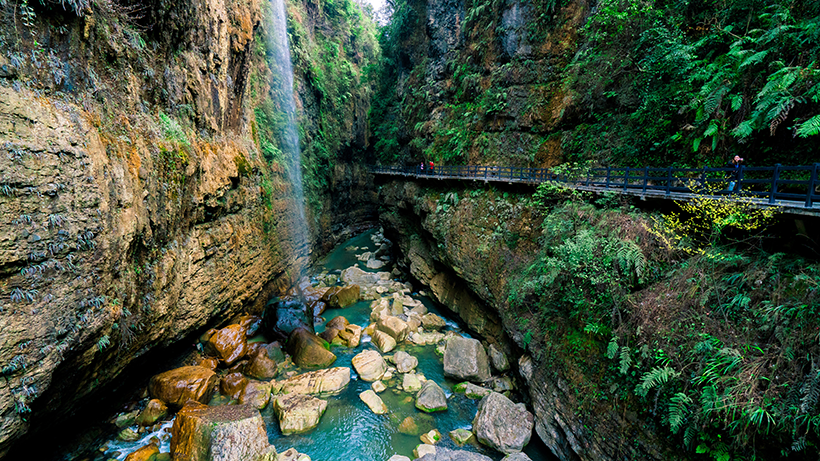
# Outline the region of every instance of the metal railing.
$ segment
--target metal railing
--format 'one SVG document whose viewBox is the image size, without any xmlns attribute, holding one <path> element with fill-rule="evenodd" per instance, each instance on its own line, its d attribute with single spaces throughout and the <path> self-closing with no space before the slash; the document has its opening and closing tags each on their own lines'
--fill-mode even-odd
<svg viewBox="0 0 820 461">
<path fill-rule="evenodd" d="M 741 193 L 745 196 L 758 198 L 761 204 L 779 205 L 820 211 L 820 163 L 807 166 L 786 166 L 778 164 L 769 167 L 709 168 L 640 168 L 618 167 L 593 168 L 570 170 L 560 169 L 489 166 L 437 166 L 432 169 L 415 166 L 372 166 L 368 168 L 375 174 L 409 176 L 421 179 L 455 179 L 513 183 L 536 184 L 552 182 L 579 189 L 601 191 L 609 190 L 631 195 L 676 198 L 692 194 L 692 186 L 713 186 L 716 195 L 731 195 Z M 736 183 L 731 191 L 728 187 L 730 181 Z"/>
</svg>

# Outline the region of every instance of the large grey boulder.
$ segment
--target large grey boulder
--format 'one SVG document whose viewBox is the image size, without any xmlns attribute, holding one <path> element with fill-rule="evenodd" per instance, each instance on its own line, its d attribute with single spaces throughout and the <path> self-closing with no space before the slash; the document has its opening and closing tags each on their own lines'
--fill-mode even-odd
<svg viewBox="0 0 820 461">
<path fill-rule="evenodd" d="M 376 350 L 367 350 L 358 354 L 352 358 L 352 364 L 362 380 L 369 382 L 377 381 L 382 377 L 387 369 L 387 364 L 381 355 Z"/>
<path fill-rule="evenodd" d="M 532 461 L 530 457 L 524 453 L 522 452 L 518 452 L 516 453 L 510 454 L 504 457 L 501 461 Z"/>
<path fill-rule="evenodd" d="M 440 386 L 431 380 L 428 380 L 423 383 L 421 388 L 417 394 L 415 404 L 416 408 L 427 413 L 439 411 L 443 411 L 447 409 L 447 403 L 446 396 Z"/>
<path fill-rule="evenodd" d="M 276 454 L 274 448 L 269 444 L 265 424 L 258 410 L 248 405 L 227 405 L 211 407 L 194 402 L 190 402 L 177 413 L 171 432 L 171 443 L 170 450 L 174 460 L 183 461 L 258 461 L 272 459 Z M 240 439 L 243 443 L 234 443 Z"/>
<path fill-rule="evenodd" d="M 452 337 L 447 343 L 444 355 L 444 375 L 455 379 L 476 382 L 483 382 L 489 380 L 491 376 L 488 358 L 483 346 L 479 341 L 471 338 Z"/>
<path fill-rule="evenodd" d="M 399 351 L 394 354 L 393 359 L 395 363 L 397 369 L 399 373 L 408 373 L 417 367 L 419 362 L 417 358 L 403 351 Z"/>
<path fill-rule="evenodd" d="M 510 368 L 509 362 L 504 352 L 497 348 L 495 344 L 491 344 L 489 347 L 489 354 L 493 368 L 498 371 L 502 373 L 506 371 Z"/>
<path fill-rule="evenodd" d="M 523 403 L 516 404 L 503 395 L 496 392 L 492 392 L 481 400 L 478 406 L 477 414 L 472 423 L 474 432 L 478 441 L 501 452 L 509 454 L 516 452 L 520 452 L 530 439 L 534 422 L 534 417 L 526 408 Z"/>
<path fill-rule="evenodd" d="M 492 458 L 486 456 L 481 454 L 462 450 L 452 450 L 440 447 L 437 447 L 435 453 L 428 454 L 416 459 L 415 461 L 492 461 Z"/>
</svg>

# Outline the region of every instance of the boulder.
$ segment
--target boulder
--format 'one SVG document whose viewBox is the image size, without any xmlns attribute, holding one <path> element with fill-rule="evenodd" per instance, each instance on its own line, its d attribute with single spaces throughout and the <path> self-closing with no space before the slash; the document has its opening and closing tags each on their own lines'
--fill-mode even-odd
<svg viewBox="0 0 820 461">
<path fill-rule="evenodd" d="M 222 377 L 220 384 L 220 390 L 222 394 L 233 399 L 238 399 L 248 383 L 248 379 L 241 373 L 231 373 Z"/>
<path fill-rule="evenodd" d="M 127 442 L 135 442 L 141 438 L 139 434 L 133 429 L 127 427 L 118 433 L 117 438 L 122 441 Z"/>
<path fill-rule="evenodd" d="M 343 330 L 339 331 L 338 337 L 341 338 L 345 345 L 349 348 L 355 348 L 361 343 L 362 328 L 357 325 L 350 324 L 346 326 Z"/>
<path fill-rule="evenodd" d="M 219 364 L 219 360 L 213 357 L 204 357 L 199 361 L 197 366 L 210 369 L 215 371 Z"/>
<path fill-rule="evenodd" d="M 275 377 L 278 371 L 277 363 L 269 357 L 268 349 L 266 348 L 262 347 L 253 355 L 248 365 L 246 366 L 245 373 L 250 377 L 262 380 L 268 380 Z"/>
<path fill-rule="evenodd" d="M 524 404 L 516 404 L 503 395 L 496 392 L 492 392 L 480 401 L 476 417 L 472 423 L 475 434 L 478 441 L 499 451 L 508 454 L 520 451 L 529 442 L 533 428 L 534 418 L 532 414 L 528 412 Z"/>
<path fill-rule="evenodd" d="M 513 381 L 510 377 L 506 376 L 492 378 L 489 383 L 494 391 L 499 393 L 503 393 L 514 389 L 514 385 Z"/>
<path fill-rule="evenodd" d="M 368 261 L 367 259 L 366 267 L 369 269 L 376 269 L 376 270 L 380 269 L 386 265 L 387 264 L 383 261 L 378 259 L 369 259 Z"/>
<path fill-rule="evenodd" d="M 125 459 L 125 461 L 149 461 L 153 457 L 159 454 L 159 448 L 156 443 L 151 443 L 144 446 L 129 454 Z"/>
<path fill-rule="evenodd" d="M 367 405 L 370 409 L 374 413 L 378 415 L 386 414 L 388 410 L 386 406 L 380 397 L 371 389 L 363 392 L 359 394 L 360 399 Z"/>
<path fill-rule="evenodd" d="M 138 418 L 140 414 L 140 410 L 135 410 L 128 413 L 124 413 L 117 415 L 114 422 L 117 428 L 124 428 L 132 425 L 136 423 Z"/>
<path fill-rule="evenodd" d="M 273 409 L 277 416 L 282 434 L 287 435 L 306 432 L 311 430 L 317 426 L 323 414 L 327 407 L 327 402 L 308 395 L 300 394 L 287 394 L 285 395 L 279 395 L 273 398 Z"/>
<path fill-rule="evenodd" d="M 419 304 L 412 308 L 410 311 L 411 314 L 415 314 L 421 316 L 423 316 L 428 313 L 427 307 L 420 303 Z"/>
<path fill-rule="evenodd" d="M 151 426 L 159 420 L 167 415 L 168 411 L 168 407 L 159 399 L 151 399 L 139 415 L 136 421 L 140 426 Z"/>
<path fill-rule="evenodd" d="M 350 368 L 346 367 L 334 367 L 336 368 L 323 369 L 301 374 L 278 383 L 279 392 L 285 394 L 331 394 L 336 393 L 343 389 L 350 381 Z"/>
<path fill-rule="evenodd" d="M 258 410 L 248 405 L 225 405 L 212 407 L 192 402 L 178 412 L 171 430 L 170 452 L 174 461 L 238 461 L 263 459 L 266 455 L 275 454 L 273 447 L 269 445 L 265 424 Z M 239 439 L 243 443 L 235 443 Z"/>
<path fill-rule="evenodd" d="M 419 444 L 413 451 L 414 456 L 417 458 L 422 458 L 425 456 L 434 456 L 436 453 L 436 447 L 432 445 L 424 444 Z"/>
<path fill-rule="evenodd" d="M 393 455 L 386 461 L 413 461 L 408 457 L 400 455 Z"/>
<path fill-rule="evenodd" d="M 326 328 L 325 330 L 318 334 L 318 336 L 328 343 L 333 343 L 339 333 L 340 329 L 336 328 Z"/>
<path fill-rule="evenodd" d="M 416 460 L 417 461 L 492 461 L 492 458 L 478 453 L 461 450 L 450 450 L 439 446 L 434 453 L 428 454 Z"/>
<path fill-rule="evenodd" d="M 393 358 L 397 369 L 399 373 L 408 373 L 417 367 L 419 362 L 417 358 L 403 351 L 399 351 L 395 353 Z"/>
<path fill-rule="evenodd" d="M 153 376 L 149 383 L 149 393 L 152 398 L 159 399 L 170 407 L 180 408 L 190 400 L 202 403 L 208 403 L 219 380 L 215 372 L 206 368 L 194 366 L 187 366 L 172 370 Z"/>
<path fill-rule="evenodd" d="M 311 459 L 308 455 L 300 453 L 294 448 L 290 448 L 284 452 L 280 453 L 273 461 L 311 461 Z"/>
<path fill-rule="evenodd" d="M 266 407 L 270 399 L 271 389 L 271 384 L 267 382 L 263 382 L 254 380 L 250 380 L 245 387 L 239 398 L 239 403 L 249 405 L 260 410 Z"/>
<path fill-rule="evenodd" d="M 257 334 L 261 325 L 261 317 L 254 315 L 250 315 L 246 314 L 237 318 L 233 323 L 239 324 L 243 329 L 244 327 L 246 333 L 246 337 L 251 337 Z"/>
<path fill-rule="evenodd" d="M 447 410 L 447 399 L 441 387 L 432 380 L 427 380 L 422 384 L 421 388 L 417 394 L 415 404 L 416 408 L 427 413 Z"/>
<path fill-rule="evenodd" d="M 524 453 L 522 452 L 518 452 L 516 453 L 510 454 L 504 457 L 501 461 L 532 461 L 530 457 Z"/>
<path fill-rule="evenodd" d="M 205 352 L 218 358 L 223 361 L 229 366 L 235 363 L 236 361 L 245 356 L 247 349 L 246 329 L 240 325 L 234 324 L 218 330 L 212 334 L 204 345 Z"/>
<path fill-rule="evenodd" d="M 408 340 L 413 343 L 419 345 L 429 345 L 436 344 L 444 339 L 445 335 L 439 332 L 421 333 L 411 332 L 408 336 Z"/>
<path fill-rule="evenodd" d="M 402 388 L 405 392 L 416 392 L 420 390 L 422 386 L 422 384 L 417 375 L 413 373 L 408 373 L 403 375 Z"/>
<path fill-rule="evenodd" d="M 444 375 L 455 379 L 477 382 L 483 382 L 489 380 L 491 376 L 489 364 L 487 356 L 483 346 L 479 341 L 471 338 L 452 337 L 447 343 L 444 355 Z"/>
<path fill-rule="evenodd" d="M 377 329 L 386 333 L 387 333 L 395 339 L 396 343 L 399 343 L 405 340 L 409 331 L 407 323 L 395 316 L 381 317 L 377 322 Z"/>
<path fill-rule="evenodd" d="M 383 392 L 387 388 L 385 384 L 381 381 L 379 380 L 380 381 L 376 381 L 371 384 L 371 388 L 374 392 L 379 393 Z"/>
<path fill-rule="evenodd" d="M 418 315 L 410 312 L 407 316 L 406 324 L 407 322 L 409 332 L 417 332 L 419 328 L 422 324 L 421 317 Z"/>
<path fill-rule="evenodd" d="M 328 306 L 332 308 L 345 308 L 359 301 L 361 293 L 360 285 L 353 284 L 340 289 L 333 294 L 328 299 Z"/>
<path fill-rule="evenodd" d="M 404 305 L 402 300 L 397 293 L 394 293 L 394 297 L 392 301 L 390 309 L 390 313 L 395 316 L 400 315 L 404 313 Z"/>
<path fill-rule="evenodd" d="M 443 329 L 446 325 L 444 319 L 437 315 L 432 313 L 427 313 L 421 317 L 421 322 L 424 329 L 431 330 L 439 330 Z"/>
<path fill-rule="evenodd" d="M 425 444 L 431 445 L 435 445 L 441 440 L 441 435 L 439 431 L 435 429 L 421 435 L 420 440 Z"/>
<path fill-rule="evenodd" d="M 349 325 L 348 321 L 345 317 L 341 316 L 337 316 L 330 320 L 326 322 L 326 329 L 334 328 L 338 330 L 342 330 Z"/>
<path fill-rule="evenodd" d="M 372 336 L 371 336 L 373 344 L 377 346 L 381 352 L 386 353 L 392 351 L 396 346 L 396 340 L 390 335 L 380 330 L 378 330 L 373 332 Z"/>
<path fill-rule="evenodd" d="M 380 380 L 387 369 L 387 365 L 384 359 L 377 351 L 371 349 L 361 352 L 352 358 L 352 365 L 362 380 L 369 382 Z"/>
<path fill-rule="evenodd" d="M 497 348 L 495 344 L 491 344 L 489 347 L 489 355 L 492 366 L 495 370 L 502 373 L 506 371 L 510 368 L 509 362 L 505 354 L 501 350 Z"/>
<path fill-rule="evenodd" d="M 472 432 L 466 429 L 459 428 L 449 432 L 450 437 L 456 444 L 460 446 L 466 444 L 473 436 Z"/>
<path fill-rule="evenodd" d="M 267 337 L 287 338 L 297 329 L 304 329 L 311 333 L 314 333 L 313 311 L 304 304 L 300 302 L 292 300 L 278 300 L 269 302 L 266 306 L 263 312 L 262 323 L 262 328 Z"/>
<path fill-rule="evenodd" d="M 287 351 L 293 358 L 294 363 L 301 367 L 306 367 L 323 368 L 329 366 L 336 360 L 336 356 L 330 352 L 328 343 L 317 336 L 310 331 L 304 328 L 298 328 L 293 331 L 288 339 L 286 346 Z"/>
<path fill-rule="evenodd" d="M 386 278 L 384 280 L 390 280 L 390 272 L 382 272 L 374 273 L 365 271 L 357 266 L 352 266 L 342 271 L 340 278 L 345 284 L 350 285 L 355 284 L 361 287 L 367 287 L 372 286 L 383 280 L 382 275 L 382 274 L 386 274 Z"/>
<path fill-rule="evenodd" d="M 458 383 L 453 389 L 456 393 L 464 393 L 467 398 L 474 399 L 480 399 L 486 396 L 492 392 L 491 390 L 468 382 Z"/>
</svg>

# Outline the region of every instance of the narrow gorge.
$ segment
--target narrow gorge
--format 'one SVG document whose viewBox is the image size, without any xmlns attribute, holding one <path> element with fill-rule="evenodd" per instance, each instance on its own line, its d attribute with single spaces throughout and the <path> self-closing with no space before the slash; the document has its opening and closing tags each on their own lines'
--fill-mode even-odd
<svg viewBox="0 0 820 461">
<path fill-rule="evenodd" d="M 180 0 L 5 0 L 0 9 L 0 459 L 164 460 L 461 460 L 814 459 L 820 442 L 820 349 L 816 316 L 820 309 L 820 219 L 811 199 L 820 195 L 816 141 L 820 131 L 820 6 L 787 0 L 736 0 L 704 4 L 683 0 L 393 0 L 381 5 L 349 0 Z M 411 167 L 429 175 L 443 166 L 550 168 L 556 178 L 584 177 L 594 166 L 687 168 L 694 172 L 679 183 L 700 198 L 689 203 L 588 192 L 556 183 L 532 185 L 373 174 L 373 165 Z M 774 192 L 809 198 L 800 213 L 776 206 Z M 756 176 L 755 166 L 779 166 L 771 185 Z M 764 207 L 749 185 L 756 181 L 771 198 Z M 706 167 L 728 168 L 707 178 Z"/>
</svg>

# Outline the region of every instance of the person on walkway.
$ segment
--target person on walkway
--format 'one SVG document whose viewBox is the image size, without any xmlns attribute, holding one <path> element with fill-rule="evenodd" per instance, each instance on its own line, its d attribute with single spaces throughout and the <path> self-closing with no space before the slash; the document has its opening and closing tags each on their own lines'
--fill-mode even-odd
<svg viewBox="0 0 820 461">
<path fill-rule="evenodd" d="M 423 160 L 420 164 L 419 170 L 419 174 L 422 175 L 424 174 L 424 166 L 425 162 Z"/>
<path fill-rule="evenodd" d="M 740 191 L 739 176 L 741 165 L 744 159 L 738 155 L 735 155 L 731 161 L 727 163 L 726 167 L 732 169 L 729 174 L 730 183 L 729 181 L 728 192 L 735 192 Z"/>
<path fill-rule="evenodd" d="M 429 163 L 429 174 L 434 174 L 434 164 L 431 160 Z"/>
</svg>

